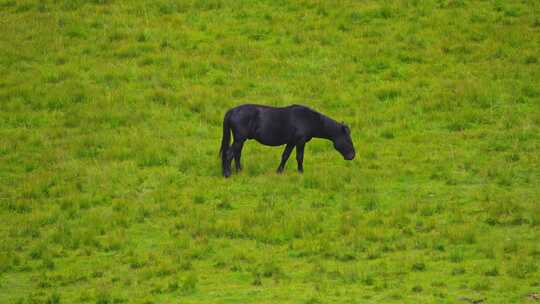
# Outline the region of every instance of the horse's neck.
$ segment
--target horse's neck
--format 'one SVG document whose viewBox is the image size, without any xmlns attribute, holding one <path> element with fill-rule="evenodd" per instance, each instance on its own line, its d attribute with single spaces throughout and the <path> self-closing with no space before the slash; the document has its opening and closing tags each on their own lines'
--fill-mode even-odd
<svg viewBox="0 0 540 304">
<path fill-rule="evenodd" d="M 333 140 L 339 129 L 339 126 L 337 122 L 330 118 L 320 113 L 321 117 L 321 124 L 319 129 L 315 137 L 324 138 L 324 139 Z"/>
</svg>

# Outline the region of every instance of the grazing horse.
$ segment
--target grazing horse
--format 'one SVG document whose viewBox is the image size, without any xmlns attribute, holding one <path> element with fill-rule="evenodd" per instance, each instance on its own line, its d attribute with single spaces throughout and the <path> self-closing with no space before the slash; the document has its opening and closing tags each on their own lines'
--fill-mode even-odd
<svg viewBox="0 0 540 304">
<path fill-rule="evenodd" d="M 303 173 L 303 157 L 305 144 L 313 138 L 324 138 L 332 141 L 335 149 L 340 152 L 346 160 L 352 160 L 355 156 L 355 150 L 350 135 L 350 130 L 347 126 L 309 108 L 301 105 L 293 105 L 285 107 L 274 107 L 251 104 L 244 104 L 231 109 L 226 112 L 223 123 L 223 134 L 220 152 L 222 163 L 223 175 L 228 178 L 231 174 L 231 164 L 234 157 L 237 172 L 241 170 L 241 154 L 244 142 L 248 139 L 254 139 L 264 145 L 273 146 L 278 146 L 286 144 L 277 172 L 282 172 L 292 150 L 296 146 L 296 156 L 299 172 Z M 234 143 L 230 146 L 230 135 L 231 129 L 234 137 Z"/>
</svg>

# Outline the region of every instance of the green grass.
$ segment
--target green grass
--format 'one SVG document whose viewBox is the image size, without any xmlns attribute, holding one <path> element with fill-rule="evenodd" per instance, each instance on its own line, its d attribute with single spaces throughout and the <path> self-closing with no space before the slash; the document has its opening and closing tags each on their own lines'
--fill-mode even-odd
<svg viewBox="0 0 540 304">
<path fill-rule="evenodd" d="M 540 52 L 540 4 L 536 1 L 220 1 L 123 1 L 119 0 L 35 1 L 0 0 L 0 303 L 463 303 L 485 298 L 486 303 L 530 302 L 540 291 Z M 358 158 L 346 163 L 329 142 L 314 140 L 307 145 L 304 175 L 296 174 L 293 156 L 283 176 L 275 173 L 282 150 L 247 142 L 243 156 L 244 173 L 222 179 L 218 156 L 222 118 L 227 108 L 247 102 L 273 105 L 306 104 L 351 126 Z"/>
</svg>

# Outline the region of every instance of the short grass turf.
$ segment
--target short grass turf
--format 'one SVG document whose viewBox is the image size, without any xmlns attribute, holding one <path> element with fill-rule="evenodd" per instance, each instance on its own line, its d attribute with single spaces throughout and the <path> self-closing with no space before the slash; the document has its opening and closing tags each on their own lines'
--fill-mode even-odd
<svg viewBox="0 0 540 304">
<path fill-rule="evenodd" d="M 540 1 L 472 1 L 460 0 L 420 1 L 122 1 L 118 0 L 28 1 L 0 0 L 0 303 L 418 303 L 502 303 L 535 302 L 540 295 Z M 296 174 L 293 154 L 284 175 L 275 174 L 281 150 L 249 142 L 244 149 L 244 172 L 229 179 L 221 178 L 218 157 L 222 118 L 227 108 L 246 102 L 274 105 L 305 104 L 351 126 L 358 158 L 346 163 L 327 141 L 314 140 L 307 145 L 304 175 Z"/>
</svg>

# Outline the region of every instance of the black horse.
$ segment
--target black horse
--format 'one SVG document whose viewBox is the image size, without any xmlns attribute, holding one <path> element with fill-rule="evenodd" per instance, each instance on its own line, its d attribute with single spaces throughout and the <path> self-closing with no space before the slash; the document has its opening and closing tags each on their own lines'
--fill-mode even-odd
<svg viewBox="0 0 540 304">
<path fill-rule="evenodd" d="M 355 150 L 350 135 L 350 130 L 347 126 L 309 108 L 301 105 L 293 105 L 282 108 L 250 104 L 244 104 L 228 110 L 224 117 L 223 126 L 223 134 L 220 152 L 222 163 L 223 175 L 228 178 L 231 174 L 231 162 L 234 157 L 237 172 L 241 170 L 240 158 L 244 142 L 248 139 L 254 139 L 264 145 L 275 146 L 286 144 L 277 172 L 282 172 L 286 162 L 295 146 L 299 173 L 303 173 L 303 157 L 305 144 L 314 137 L 327 139 L 332 141 L 335 149 L 339 151 L 347 161 L 355 158 Z M 234 143 L 229 147 L 231 129 L 234 136 Z"/>
</svg>

